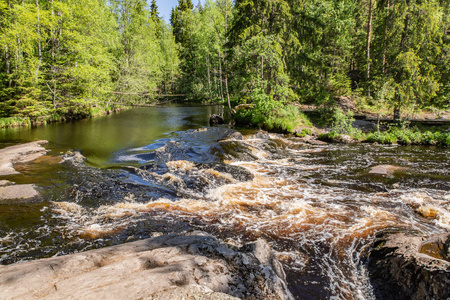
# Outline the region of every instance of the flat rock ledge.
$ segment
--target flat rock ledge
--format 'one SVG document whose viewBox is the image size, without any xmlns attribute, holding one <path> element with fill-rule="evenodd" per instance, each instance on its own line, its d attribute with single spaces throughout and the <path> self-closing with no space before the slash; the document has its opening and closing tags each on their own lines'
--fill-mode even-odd
<svg viewBox="0 0 450 300">
<path fill-rule="evenodd" d="M 47 141 L 42 140 L 13 146 L 11 146 L 0 150 L 0 176 L 5 176 L 19 174 L 21 174 L 13 168 L 15 163 L 23 163 L 35 160 L 45 155 L 48 151 L 40 145 L 47 143 Z M 41 200 L 34 184 L 15 184 L 12 182 L 5 180 L 0 180 L 0 203 L 11 202 L 33 202 Z"/>
<path fill-rule="evenodd" d="M 43 140 L 17 145 L 8 147 L 0 150 L 0 176 L 12 175 L 20 173 L 14 169 L 13 165 L 16 163 L 20 163 L 29 162 L 34 160 L 46 154 L 47 150 L 40 145 L 44 144 L 49 142 L 48 141 Z"/>
<path fill-rule="evenodd" d="M 0 266 L 0 286 L 2 299 L 153 299 L 212 299 L 294 299 L 286 286 L 285 275 L 282 267 L 269 246 L 263 239 L 236 249 L 203 232 L 195 232 L 188 235 L 167 235 L 125 244 L 58 257 L 4 266 Z"/>
<path fill-rule="evenodd" d="M 40 196 L 36 189 L 36 186 L 33 184 L 26 184 L 10 185 L 2 186 L 0 183 L 0 203 L 5 203 L 10 202 L 19 203 L 24 202 L 28 203 L 36 201 L 40 201 Z"/>
<path fill-rule="evenodd" d="M 425 299 L 446 300 L 450 298 L 450 233 L 434 235 L 426 238 L 419 236 L 413 232 L 383 232 L 378 234 L 372 246 L 368 259 L 369 275 L 375 289 L 377 299 Z"/>
</svg>

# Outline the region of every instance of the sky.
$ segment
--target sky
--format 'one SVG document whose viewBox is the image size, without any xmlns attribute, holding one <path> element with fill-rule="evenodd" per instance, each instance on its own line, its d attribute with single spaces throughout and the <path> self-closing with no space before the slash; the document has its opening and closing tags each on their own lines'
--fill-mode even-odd
<svg viewBox="0 0 450 300">
<path fill-rule="evenodd" d="M 157 4 L 160 15 L 168 24 L 170 20 L 170 16 L 172 7 L 174 7 L 178 4 L 178 0 L 156 0 L 156 4 Z M 198 3 L 198 0 L 191 0 L 195 7 Z M 202 3 L 206 2 L 204 1 L 206 0 L 201 0 Z M 151 0 L 148 0 L 149 3 L 151 3 Z"/>
</svg>

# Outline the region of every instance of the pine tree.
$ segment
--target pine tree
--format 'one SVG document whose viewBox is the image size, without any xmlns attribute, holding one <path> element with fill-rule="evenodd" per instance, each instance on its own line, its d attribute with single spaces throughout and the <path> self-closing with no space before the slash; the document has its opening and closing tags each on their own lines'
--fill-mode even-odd
<svg viewBox="0 0 450 300">
<path fill-rule="evenodd" d="M 150 11 L 152 19 L 155 23 L 160 23 L 161 20 L 159 15 L 158 8 L 158 7 L 155 0 L 152 0 L 150 8 Z"/>
</svg>

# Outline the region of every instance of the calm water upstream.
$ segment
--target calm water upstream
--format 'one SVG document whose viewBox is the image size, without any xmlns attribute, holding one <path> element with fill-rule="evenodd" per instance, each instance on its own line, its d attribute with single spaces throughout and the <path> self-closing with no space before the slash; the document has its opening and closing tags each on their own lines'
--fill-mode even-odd
<svg viewBox="0 0 450 300">
<path fill-rule="evenodd" d="M 0 260 L 3 264 L 76 252 L 173 232 L 182 232 L 200 229 L 209 232 L 230 244 L 237 245 L 262 237 L 270 242 L 288 274 L 290 289 L 298 299 L 375 299 L 364 265 L 359 260 L 360 254 L 377 231 L 393 227 L 414 229 L 426 234 L 446 232 L 450 229 L 450 148 L 365 145 L 334 145 L 316 146 L 304 144 L 300 139 L 279 135 L 248 132 L 241 138 L 226 127 L 208 128 L 208 116 L 219 108 L 213 106 L 193 107 L 171 106 L 130 110 L 116 115 L 66 124 L 56 124 L 30 129 L 0 130 L 0 147 L 38 139 L 48 139 L 49 157 L 59 156 L 69 150 L 79 150 L 87 159 L 86 164 L 66 162 L 54 164 L 50 158 L 15 167 L 23 174 L 1 178 L 23 183 L 37 183 L 46 201 L 36 204 L 0 204 Z M 381 177 L 369 175 L 370 168 L 382 164 L 392 164 L 404 168 L 393 176 Z"/>
</svg>

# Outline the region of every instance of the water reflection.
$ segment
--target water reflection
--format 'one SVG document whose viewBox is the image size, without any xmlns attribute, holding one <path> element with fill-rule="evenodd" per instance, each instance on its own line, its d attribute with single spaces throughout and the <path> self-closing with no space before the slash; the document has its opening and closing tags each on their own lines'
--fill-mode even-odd
<svg viewBox="0 0 450 300">
<path fill-rule="evenodd" d="M 12 143 L 19 143 L 36 140 L 48 140 L 51 148 L 63 151 L 71 149 L 80 150 L 87 159 L 88 164 L 98 167 L 105 167 L 113 165 L 111 161 L 120 150 L 144 146 L 148 145 L 151 141 L 170 136 L 173 132 L 208 126 L 209 116 L 218 112 L 218 106 L 188 106 L 173 105 L 166 107 L 138 108 L 107 116 L 60 124 L 51 124 L 34 128 L 14 128 L 0 131 L 0 147 L 3 143 L 6 146 Z"/>
</svg>

